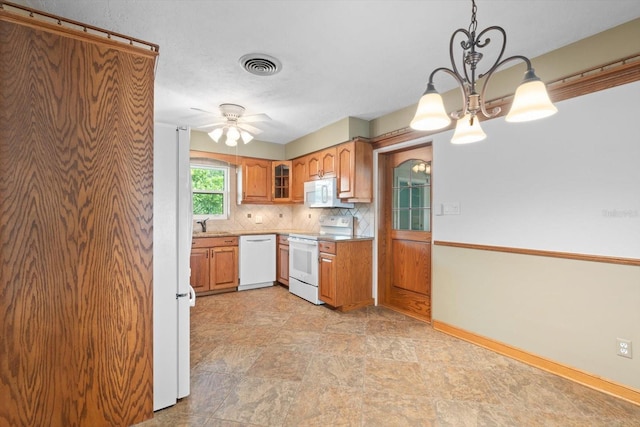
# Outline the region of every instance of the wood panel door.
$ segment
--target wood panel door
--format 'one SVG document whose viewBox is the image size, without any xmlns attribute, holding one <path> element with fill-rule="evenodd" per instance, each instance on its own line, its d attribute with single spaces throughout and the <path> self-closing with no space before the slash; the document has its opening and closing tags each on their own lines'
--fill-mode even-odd
<svg viewBox="0 0 640 427">
<path fill-rule="evenodd" d="M 0 10 L 0 286 L 0 397 L 0 426 L 98 426 L 135 424 L 153 416 L 153 268 L 153 99 L 155 54 L 111 41 L 100 42 L 95 35 L 72 31 L 63 25 L 39 23 L 36 18 L 12 16 L 7 9 Z"/>
<path fill-rule="evenodd" d="M 277 261 L 277 281 L 282 284 L 288 286 L 289 284 L 289 244 L 280 243 L 278 244 Z M 279 241 L 282 236 L 279 236 Z"/>
<path fill-rule="evenodd" d="M 190 280 L 190 284 L 196 292 L 201 292 L 209 290 L 209 249 L 205 248 L 195 248 L 191 250 L 190 261 L 190 267 L 191 273 Z"/>
<path fill-rule="evenodd" d="M 431 321 L 431 171 L 432 153 L 430 145 L 390 154 L 384 154 L 379 157 L 383 206 L 381 213 L 379 268 L 379 303 L 425 321 Z"/>
<path fill-rule="evenodd" d="M 297 158 L 292 161 L 292 178 L 291 201 L 298 203 L 304 202 L 304 182 L 308 179 L 307 166 L 307 157 L 300 157 L 302 158 Z"/>
<path fill-rule="evenodd" d="M 210 273 L 209 286 L 210 290 L 226 289 L 233 288 L 238 286 L 238 276 L 239 272 L 238 265 L 238 246 L 228 246 L 226 247 L 218 247 L 210 249 Z"/>
<path fill-rule="evenodd" d="M 307 156 L 307 180 L 314 180 L 324 178 L 335 177 L 337 173 L 336 150 L 335 146 L 330 148 L 312 153 Z"/>
<path fill-rule="evenodd" d="M 337 282 L 336 277 L 337 273 L 336 262 L 336 255 L 327 253 L 320 253 L 319 256 L 318 285 L 319 299 L 324 302 L 335 307 L 338 305 L 336 290 Z"/>
<path fill-rule="evenodd" d="M 255 159 L 245 158 L 242 163 L 242 201 L 252 203 L 267 203 L 271 201 L 271 184 L 272 180 L 271 171 L 271 160 Z"/>
<path fill-rule="evenodd" d="M 291 201 L 291 189 L 292 181 L 291 177 L 292 161 L 272 161 L 272 202 L 282 202 L 286 203 Z"/>
<path fill-rule="evenodd" d="M 372 173 L 373 162 L 372 157 L 372 145 L 367 141 L 359 138 L 337 146 L 337 190 L 339 199 L 346 199 L 351 202 L 367 203 L 371 203 L 373 194 Z"/>
</svg>

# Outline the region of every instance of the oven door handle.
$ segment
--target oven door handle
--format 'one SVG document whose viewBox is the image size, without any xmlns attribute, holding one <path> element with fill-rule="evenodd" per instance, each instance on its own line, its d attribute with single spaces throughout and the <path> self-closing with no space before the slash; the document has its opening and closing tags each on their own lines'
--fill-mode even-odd
<svg viewBox="0 0 640 427">
<path fill-rule="evenodd" d="M 317 246 L 317 241 L 306 241 L 302 239 L 287 238 L 290 243 L 303 245 L 310 246 Z"/>
</svg>

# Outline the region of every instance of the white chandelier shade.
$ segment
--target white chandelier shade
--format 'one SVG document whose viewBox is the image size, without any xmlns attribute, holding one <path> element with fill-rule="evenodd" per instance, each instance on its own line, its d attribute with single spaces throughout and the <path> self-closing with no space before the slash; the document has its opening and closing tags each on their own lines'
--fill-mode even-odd
<svg viewBox="0 0 640 427">
<path fill-rule="evenodd" d="M 524 81 L 517 89 L 509 112 L 505 118 L 506 122 L 524 122 L 544 118 L 552 115 L 556 113 L 557 109 L 551 102 L 544 83 L 540 80 Z"/>
<path fill-rule="evenodd" d="M 522 82 L 517 89 L 510 110 L 505 119 L 509 122 L 522 122 L 544 118 L 556 113 L 558 109 L 552 104 L 544 84 L 536 75 L 529 59 L 519 54 L 503 59 L 506 42 L 506 33 L 502 27 L 492 26 L 476 33 L 477 27 L 475 0 L 472 0 L 472 12 L 471 23 L 468 29 L 458 29 L 451 35 L 449 52 L 451 61 L 451 68 L 441 67 L 431 72 L 426 90 L 420 100 L 414 117 L 410 123 L 411 128 L 424 131 L 433 131 L 445 128 L 450 124 L 450 116 L 458 121 L 451 143 L 467 143 L 479 141 L 487 137 L 480 127 L 478 116 L 481 112 L 485 118 L 496 117 L 501 111 L 500 107 L 496 107 L 487 112 L 485 95 L 488 82 L 497 70 L 509 61 L 523 61 L 527 68 Z M 435 73 L 444 72 L 455 79 L 462 94 L 462 110 L 453 112 L 448 115 L 445 109 L 441 95 L 436 91 L 433 81 Z M 492 40 L 489 34 L 503 44 L 498 46 L 499 52 L 495 61 L 485 73 L 478 73 L 477 66 L 484 55 L 479 51 L 486 48 Z M 462 63 L 456 63 L 454 52 L 455 46 L 462 47 Z M 466 39 L 460 43 L 456 43 L 456 37 L 461 35 Z"/>
<path fill-rule="evenodd" d="M 436 130 L 444 128 L 450 124 L 451 120 L 445 109 L 441 95 L 435 91 L 428 91 L 421 97 L 415 116 L 410 124 L 411 128 L 418 130 Z"/>
<path fill-rule="evenodd" d="M 456 127 L 450 143 L 457 144 L 466 144 L 480 141 L 486 139 L 487 136 L 480 126 L 480 122 L 477 117 L 473 117 L 471 114 L 467 114 L 462 118 L 457 121 Z"/>
</svg>

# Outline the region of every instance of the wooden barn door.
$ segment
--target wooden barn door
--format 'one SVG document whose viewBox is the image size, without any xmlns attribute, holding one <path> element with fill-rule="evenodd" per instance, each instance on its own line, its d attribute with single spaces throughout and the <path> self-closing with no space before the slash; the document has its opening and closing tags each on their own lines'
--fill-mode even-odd
<svg viewBox="0 0 640 427">
<path fill-rule="evenodd" d="M 114 42 L 99 43 L 89 35 L 63 29 L 65 24 L 41 25 L 36 18 L 17 17 L 5 7 L 0 13 L 0 394 L 0 426 L 127 426 L 152 417 L 152 275 L 153 81 L 156 52 L 140 53 L 142 48 L 116 47 Z"/>
</svg>

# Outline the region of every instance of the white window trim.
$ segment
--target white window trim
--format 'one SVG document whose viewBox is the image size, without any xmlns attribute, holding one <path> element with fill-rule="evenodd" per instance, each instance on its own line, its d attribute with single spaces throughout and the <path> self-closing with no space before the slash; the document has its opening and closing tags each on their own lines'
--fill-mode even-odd
<svg viewBox="0 0 640 427">
<path fill-rule="evenodd" d="M 195 167 L 197 168 L 208 169 L 222 170 L 224 174 L 225 187 L 223 191 L 197 191 L 192 188 L 192 198 L 195 193 L 206 194 L 223 194 L 223 214 L 219 215 L 205 215 L 192 213 L 194 221 L 202 220 L 206 219 L 211 220 L 228 220 L 230 215 L 230 193 L 229 172 L 229 168 L 224 166 L 217 166 L 194 162 L 190 162 L 190 168 Z"/>
</svg>

